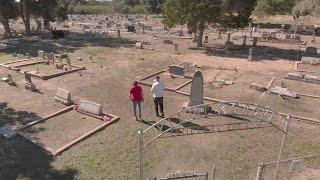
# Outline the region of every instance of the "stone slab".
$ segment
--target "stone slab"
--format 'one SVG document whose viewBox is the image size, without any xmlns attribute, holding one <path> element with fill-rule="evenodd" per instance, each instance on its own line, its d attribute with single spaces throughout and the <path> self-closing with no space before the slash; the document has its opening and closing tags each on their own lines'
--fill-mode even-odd
<svg viewBox="0 0 320 180">
<path fill-rule="evenodd" d="M 55 101 L 59 102 L 65 105 L 69 105 L 68 106 L 72 104 L 71 95 L 70 91 L 60 88 L 59 89 L 58 87 L 57 92 L 55 96 Z"/>
<path fill-rule="evenodd" d="M 100 116 L 102 115 L 102 108 L 101 104 L 99 104 L 89 101 L 85 101 L 81 100 L 78 107 L 78 110 L 84 112 L 89 113 Z"/>
<path fill-rule="evenodd" d="M 183 68 L 183 66 L 175 65 L 170 65 L 169 68 L 169 74 L 179 76 L 185 76 L 184 66 Z"/>
</svg>

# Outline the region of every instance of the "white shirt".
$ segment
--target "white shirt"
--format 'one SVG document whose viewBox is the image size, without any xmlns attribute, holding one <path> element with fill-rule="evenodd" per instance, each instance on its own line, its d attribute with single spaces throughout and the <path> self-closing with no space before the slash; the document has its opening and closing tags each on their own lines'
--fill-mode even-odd
<svg viewBox="0 0 320 180">
<path fill-rule="evenodd" d="M 153 97 L 162 97 L 164 96 L 164 92 L 165 86 L 162 82 L 155 81 L 152 86 L 151 91 L 153 93 Z"/>
</svg>

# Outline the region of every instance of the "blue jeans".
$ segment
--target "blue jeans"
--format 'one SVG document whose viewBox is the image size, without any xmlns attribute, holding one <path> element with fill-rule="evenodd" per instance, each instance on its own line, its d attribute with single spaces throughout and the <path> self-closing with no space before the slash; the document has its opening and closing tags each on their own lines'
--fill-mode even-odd
<svg viewBox="0 0 320 180">
<path fill-rule="evenodd" d="M 135 118 L 137 118 L 137 106 L 139 109 L 139 118 L 141 118 L 141 101 L 132 101 L 133 103 L 133 109 Z"/>
</svg>

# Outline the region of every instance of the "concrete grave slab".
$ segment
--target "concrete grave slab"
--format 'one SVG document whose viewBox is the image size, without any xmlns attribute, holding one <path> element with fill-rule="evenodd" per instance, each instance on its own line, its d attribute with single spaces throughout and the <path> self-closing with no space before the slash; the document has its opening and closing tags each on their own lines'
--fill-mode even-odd
<svg viewBox="0 0 320 180">
<path fill-rule="evenodd" d="M 175 65 L 170 65 L 169 68 L 169 74 L 172 75 L 181 76 L 185 76 L 184 66 L 183 68 L 183 66 Z"/>
<path fill-rule="evenodd" d="M 57 91 L 55 98 L 55 102 L 56 101 L 68 106 L 72 104 L 71 95 L 70 91 L 60 88 L 58 88 Z"/>
<path fill-rule="evenodd" d="M 81 100 L 79 104 L 78 110 L 81 112 L 83 112 L 88 113 L 100 116 L 102 115 L 102 108 L 101 104 L 99 104 L 89 101 L 85 101 Z"/>
</svg>

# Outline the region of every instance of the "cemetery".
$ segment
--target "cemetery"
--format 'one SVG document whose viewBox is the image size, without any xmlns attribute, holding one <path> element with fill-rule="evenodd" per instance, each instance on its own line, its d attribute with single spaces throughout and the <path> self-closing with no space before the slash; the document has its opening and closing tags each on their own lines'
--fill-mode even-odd
<svg viewBox="0 0 320 180">
<path fill-rule="evenodd" d="M 320 165 L 320 56 L 319 51 L 320 41 L 319 26 L 315 24 L 307 26 L 303 15 L 298 19 L 283 15 L 286 21 L 280 24 L 262 23 L 257 16 L 240 28 L 216 26 L 210 23 L 206 25 L 202 33 L 189 31 L 195 28 L 187 22 L 183 25 L 162 14 L 137 14 L 117 13 L 95 14 L 77 14 L 69 13 L 66 19 L 50 22 L 50 30 L 32 28 L 30 36 L 25 33 L 23 18 L 10 19 L 10 36 L 4 33 L 8 31 L 0 23 L 0 179 L 77 179 L 208 179 L 254 179 L 258 180 L 277 179 L 319 179 Z M 156 116 L 151 88 L 157 75 L 164 84 L 164 117 Z M 143 91 L 142 118 L 135 121 L 129 92 L 135 80 Z M 39 25 L 36 17 L 30 19 L 31 27 Z"/>
</svg>

